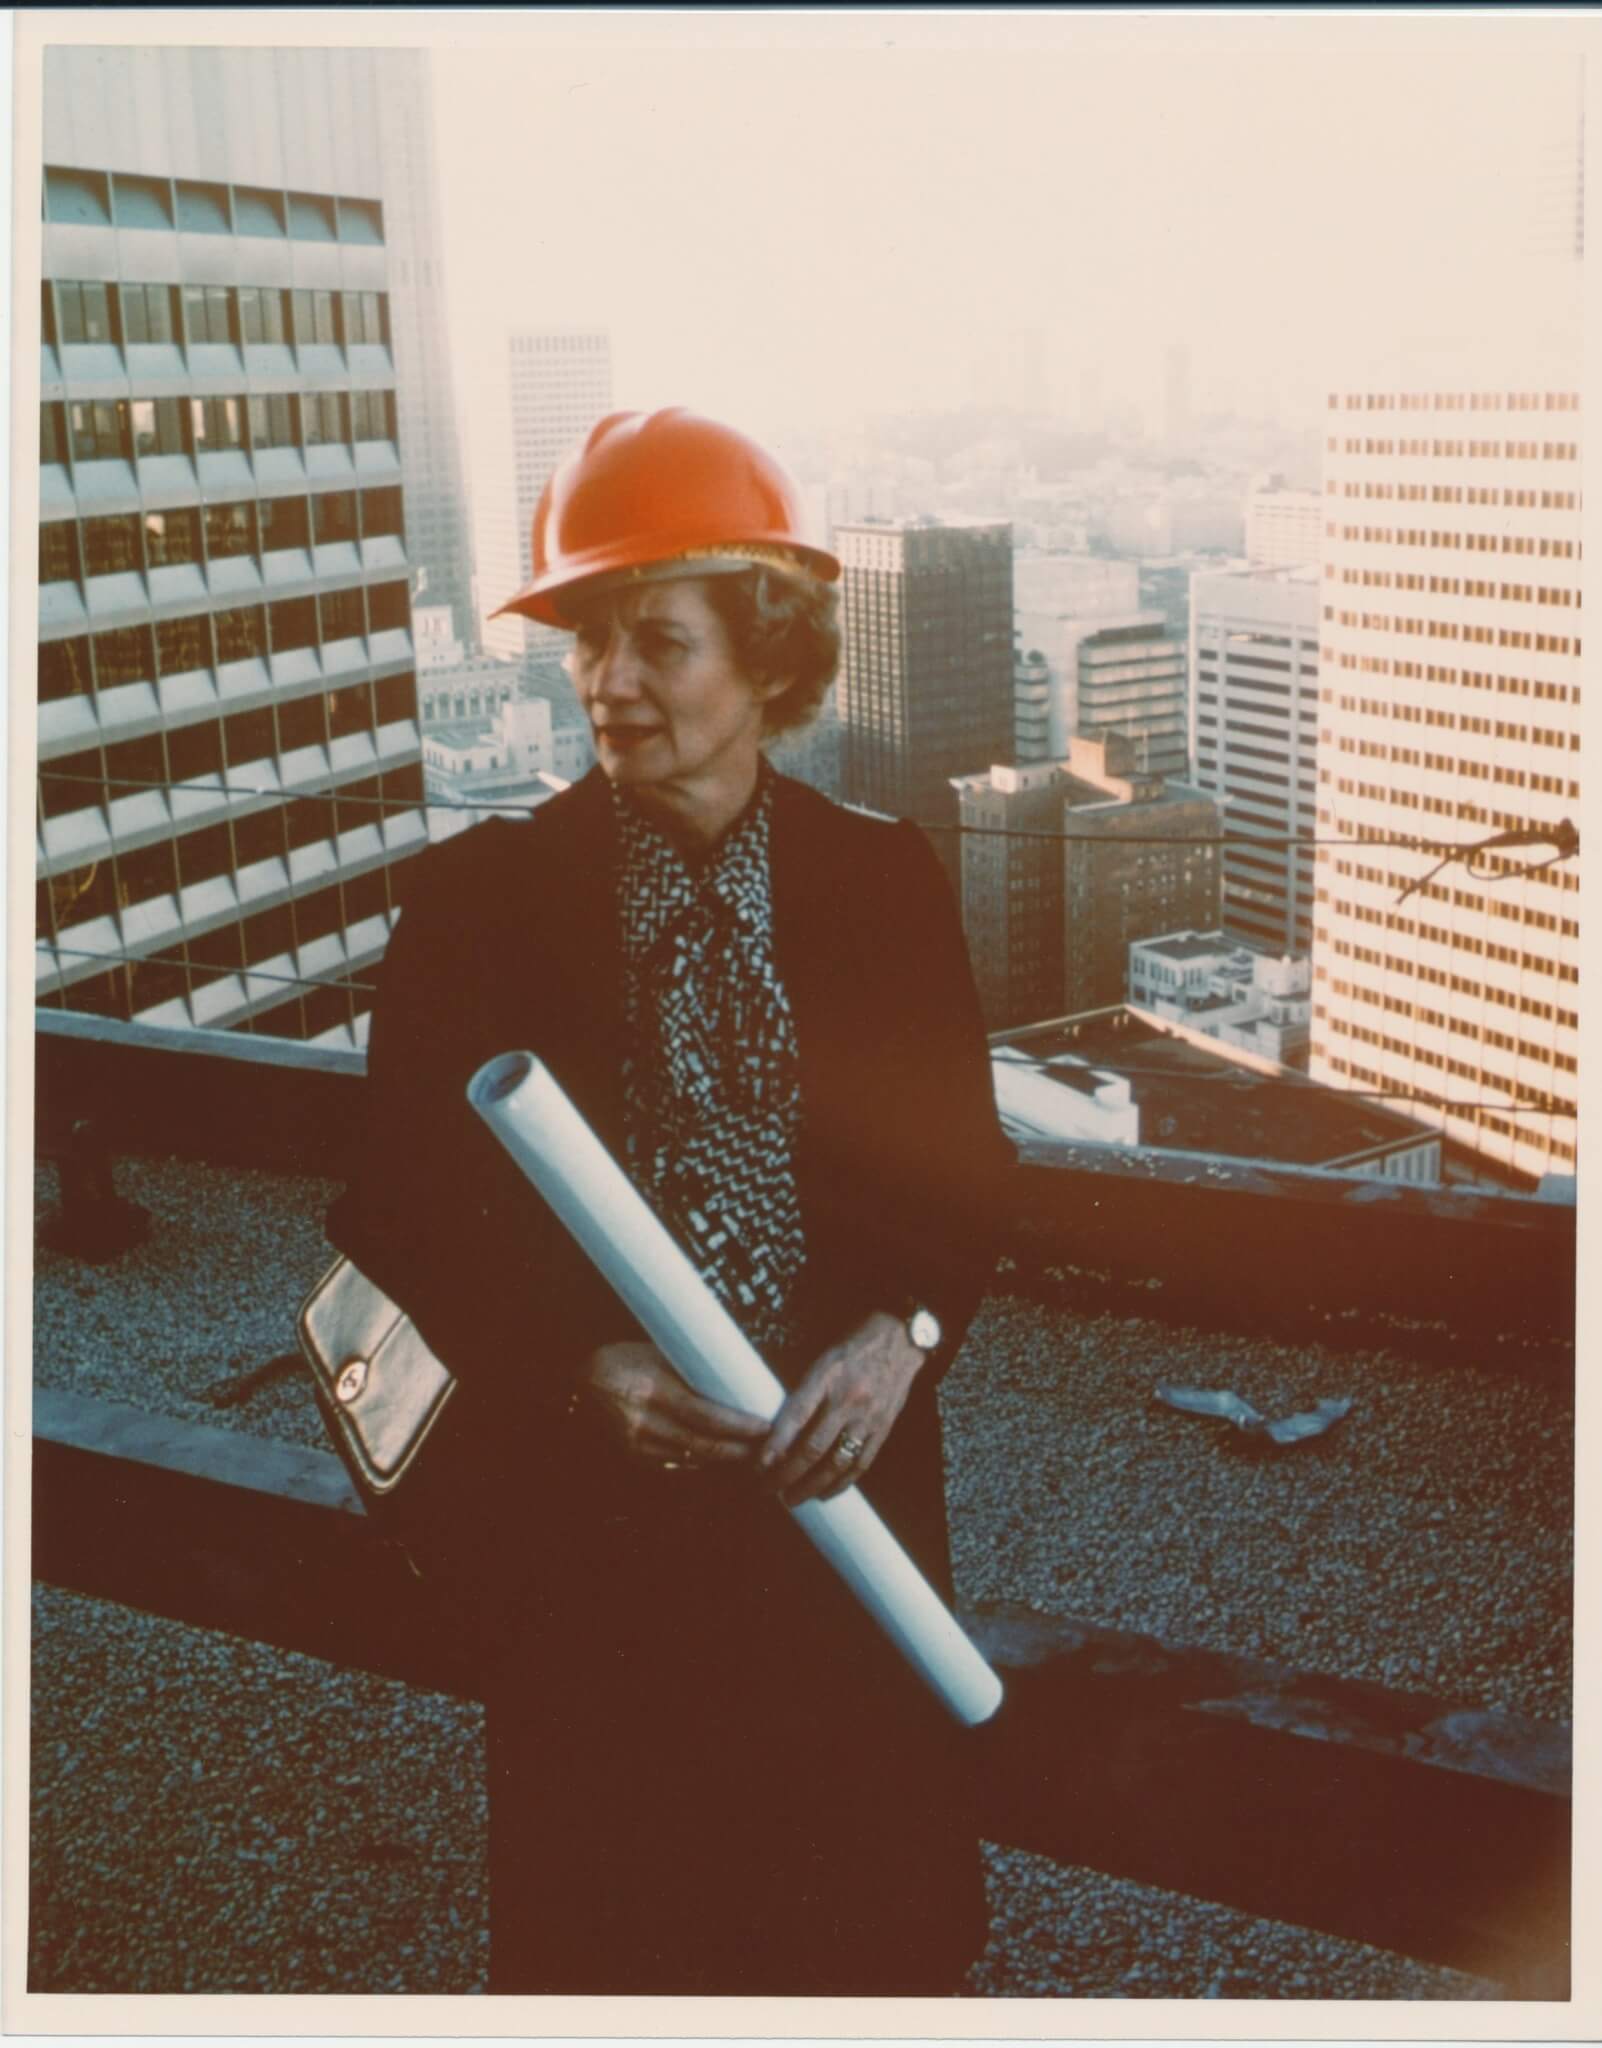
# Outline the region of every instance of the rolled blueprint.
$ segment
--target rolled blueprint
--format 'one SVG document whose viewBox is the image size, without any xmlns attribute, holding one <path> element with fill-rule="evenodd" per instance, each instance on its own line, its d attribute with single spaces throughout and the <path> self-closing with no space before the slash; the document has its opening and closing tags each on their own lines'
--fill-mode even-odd
<svg viewBox="0 0 1602 2048">
<path fill-rule="evenodd" d="M 528 1052 L 502 1054 L 481 1067 L 468 1085 L 468 1099 L 680 1376 L 701 1396 L 771 1419 L 784 1401 L 786 1391 L 544 1066 Z M 854 1488 L 827 1500 L 810 1500 L 790 1513 L 912 1665 L 962 1723 L 972 1726 L 988 1720 L 1001 1701 L 1002 1685 L 920 1571 L 863 1496 Z"/>
</svg>

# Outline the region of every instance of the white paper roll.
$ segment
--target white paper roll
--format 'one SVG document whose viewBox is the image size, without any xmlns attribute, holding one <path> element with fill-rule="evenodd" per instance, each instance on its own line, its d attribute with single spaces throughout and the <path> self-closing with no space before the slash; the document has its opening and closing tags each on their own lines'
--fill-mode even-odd
<svg viewBox="0 0 1602 2048">
<path fill-rule="evenodd" d="M 468 1085 L 468 1099 L 681 1377 L 700 1395 L 771 1420 L 786 1391 L 544 1066 L 528 1052 L 504 1054 L 483 1065 Z M 970 1726 L 988 1720 L 1001 1702 L 1002 1684 L 905 1551 L 861 1494 L 853 1488 L 830 1500 L 811 1500 L 790 1513 L 956 1718 Z"/>
</svg>

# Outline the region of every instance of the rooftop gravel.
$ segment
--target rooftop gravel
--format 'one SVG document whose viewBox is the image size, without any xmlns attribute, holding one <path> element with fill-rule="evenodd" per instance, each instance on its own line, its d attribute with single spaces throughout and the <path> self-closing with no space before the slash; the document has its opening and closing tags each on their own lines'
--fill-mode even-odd
<svg viewBox="0 0 1602 2048">
<path fill-rule="evenodd" d="M 944 1389 L 955 1566 L 964 1602 L 998 1601 L 1557 1722 L 1569 1717 L 1573 1467 L 1569 1388 L 1496 1373 L 1465 1343 L 1460 1366 L 1422 1365 L 1395 1353 L 1298 1346 L 999 1295 L 987 1302 Z M 35 1589 L 33 1989 L 467 1991 L 482 1985 L 484 1922 L 482 1747 L 476 1707 L 48 1588 Z M 118 1189 L 152 1212 L 150 1240 L 101 1269 L 41 1249 L 36 1262 L 35 1383 L 307 1446 L 326 1441 L 303 1373 L 249 1376 L 293 1348 L 297 1303 L 332 1256 L 319 1230 L 330 1187 L 271 1175 L 158 1161 L 119 1161 Z M 1494 1996 L 1491 1987 L 1357 1945 L 990 1845 L 992 1940 L 972 1986 L 981 1995 L 1454 1998 Z M 1178 1413 L 1153 1399 L 1157 1380 L 1234 1390 L 1270 1416 L 1351 1395 L 1352 1413 L 1316 1442 L 1256 1455 L 1225 1424 Z M 40 1209 L 54 1204 L 54 1170 L 39 1169 Z"/>
</svg>

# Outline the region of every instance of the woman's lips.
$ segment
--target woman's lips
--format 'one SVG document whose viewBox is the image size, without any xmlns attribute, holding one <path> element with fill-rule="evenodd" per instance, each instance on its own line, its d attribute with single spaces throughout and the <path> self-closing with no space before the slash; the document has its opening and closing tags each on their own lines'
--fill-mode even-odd
<svg viewBox="0 0 1602 2048">
<path fill-rule="evenodd" d="M 596 728 L 596 737 L 623 751 L 644 742 L 657 734 L 661 728 L 640 726 L 632 727 L 607 727 Z"/>
</svg>

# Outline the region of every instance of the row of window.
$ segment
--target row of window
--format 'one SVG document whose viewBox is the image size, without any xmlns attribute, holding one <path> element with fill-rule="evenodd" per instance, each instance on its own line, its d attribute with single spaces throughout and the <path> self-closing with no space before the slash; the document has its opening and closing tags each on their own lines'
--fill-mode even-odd
<svg viewBox="0 0 1602 2048">
<path fill-rule="evenodd" d="M 1345 394 L 1345 410 L 1383 411 L 1388 410 L 1419 411 L 1491 411 L 1505 409 L 1515 411 L 1579 411 L 1580 402 L 1578 393 L 1546 393 L 1492 392 L 1446 394 L 1437 392 L 1421 394 Z M 1337 394 L 1331 394 L 1328 401 L 1329 409 L 1336 410 L 1342 401 Z"/>
<path fill-rule="evenodd" d="M 1338 577 L 1343 584 L 1370 588 L 1402 589 L 1441 594 L 1577 607 L 1581 602 L 1581 594 L 1571 587 L 1497 583 L 1482 579 L 1435 575 L 1426 576 L 1421 572 L 1360 570 L 1345 567 Z"/>
<path fill-rule="evenodd" d="M 1485 1001 L 1572 1029 L 1578 1029 L 1578 1013 L 1533 996 L 1446 970 L 1336 938 L 1333 943 L 1334 956 L 1351 958 L 1363 964 L 1406 975 L 1477 1001 Z M 1423 935 L 1450 947 L 1453 935 L 1425 926 Z M 1335 993 L 1346 992 L 1343 983 L 1334 982 Z M 1508 950 L 1497 948 L 1498 955 Z"/>
<path fill-rule="evenodd" d="M 1497 628 L 1448 620 L 1423 619 L 1354 612 L 1325 606 L 1325 619 L 1337 621 L 1341 627 L 1444 639 L 1554 654 L 1581 654 L 1582 644 L 1578 637 L 1540 633 L 1516 628 Z M 1354 657 L 1343 653 L 1338 657 L 1341 667 L 1354 667 Z"/>
<path fill-rule="evenodd" d="M 1575 1145 L 1549 1137 L 1527 1119 L 1521 1122 L 1478 1106 L 1467 1109 L 1454 1108 L 1448 1098 L 1423 1089 L 1414 1089 L 1419 1100 L 1438 1110 L 1473 1122 L 1477 1126 L 1533 1148 L 1560 1161 L 1572 1163 L 1576 1157 Z M 1328 1055 L 1331 1072 L 1348 1077 L 1354 1085 L 1382 1090 L 1392 1084 L 1391 1079 L 1362 1064 L 1336 1055 Z M 1417 1057 L 1436 1067 L 1445 1067 L 1479 1084 L 1480 1071 L 1466 1063 L 1421 1053 Z M 1344 1020 L 1336 1020 L 1335 1031 L 1379 1043 L 1378 1036 L 1365 1028 L 1356 1029 Z M 1314 1012 L 1322 1018 L 1325 1013 L 1321 1005 Z"/>
<path fill-rule="evenodd" d="M 1573 460 L 1578 458 L 1578 445 L 1570 442 L 1505 441 L 1347 438 L 1344 443 L 1344 453 L 1371 456 L 1391 456 L 1440 458 Z M 1330 436 L 1327 441 L 1328 453 L 1343 452 L 1337 437 Z"/>
<path fill-rule="evenodd" d="M 397 441 L 396 403 L 393 391 L 336 391 L 244 396 L 45 402 L 40 409 L 40 464 L 80 463 L 167 455 L 198 456 L 227 452 Z"/>
<path fill-rule="evenodd" d="M 302 597 L 126 627 L 39 645 L 39 698 L 40 703 L 216 667 L 408 627 L 410 615 L 408 585 L 401 581 Z"/>
<path fill-rule="evenodd" d="M 1484 551 L 1567 559 L 1578 558 L 1583 552 L 1581 545 L 1573 540 L 1502 533 L 1450 537 L 1450 543 Z M 1348 525 L 1341 528 L 1331 521 L 1326 528 L 1327 537 L 1370 543 L 1416 545 L 1438 544 L 1440 538 L 1428 530 Z M 1335 564 L 1328 564 L 1325 573 L 1331 577 L 1336 573 Z M 1353 571 L 1342 574 L 1348 581 Z"/>
<path fill-rule="evenodd" d="M 1415 879 L 1340 858 L 1335 863 L 1336 873 L 1371 883 L 1397 896 L 1406 888 L 1425 899 L 1475 911 L 1489 910 L 1497 917 L 1578 939 L 1578 922 L 1508 898 L 1481 899 L 1438 882 L 1418 883 Z M 1414 921 L 1403 913 L 1389 909 L 1378 919 L 1388 928 L 1414 935 Z M 1545 883 L 1560 875 L 1577 886 L 1577 877 L 1564 870 L 1547 869 L 1528 878 Z M 1423 926 L 1423 935 L 1439 937 L 1443 943 L 1455 943 L 1454 939 Z M 1510 871 L 1516 871 L 1521 862 L 1504 863 Z M 1368 921 L 1376 921 L 1371 912 L 1358 911 Z M 1319 900 L 1326 900 L 1327 892 L 1319 890 Z"/>
<path fill-rule="evenodd" d="M 1440 484 L 1431 485 L 1329 480 L 1326 486 L 1328 496 L 1443 504 L 1492 504 L 1525 509 L 1576 510 L 1579 504 L 1578 492 L 1507 487 L 1498 492 L 1492 487 L 1482 488 Z M 1460 544 L 1441 535 L 1430 535 L 1432 546 Z"/>
<path fill-rule="evenodd" d="M 1362 672 L 1478 689 L 1579 705 L 1581 698 L 1581 686 L 1554 683 L 1529 677 L 1501 675 L 1435 664 L 1429 664 L 1365 655 L 1354 665 Z M 1335 691 L 1320 690 L 1320 702 L 1335 702 Z M 1354 666 L 1350 659 L 1343 658 L 1340 665 L 1349 668 Z M 1349 706 L 1352 700 L 1342 697 L 1341 704 Z"/>
<path fill-rule="evenodd" d="M 261 556 L 275 551 L 385 537 L 404 539 L 402 491 L 396 486 L 215 504 L 200 508 L 41 522 L 39 533 L 39 582 L 43 585 L 241 556 Z"/>
<path fill-rule="evenodd" d="M 325 346 L 390 345 L 389 298 L 387 292 L 196 284 L 138 283 L 118 286 L 100 281 L 45 280 L 42 285 L 41 336 L 46 346 L 107 344 L 123 350 L 132 345 L 177 344 Z"/>
<path fill-rule="evenodd" d="M 246 237 L 376 245 L 384 241 L 382 205 L 378 200 L 98 171 L 75 167 L 45 166 L 43 181 L 43 218 L 51 223 L 235 235 Z"/>
<path fill-rule="evenodd" d="M 1347 1000 L 1375 1007 L 1447 1033 L 1459 1041 L 1479 1042 L 1542 1066 L 1549 1065 L 1561 1071 L 1575 1071 L 1578 1065 L 1573 1056 L 1554 1052 L 1496 1028 L 1456 1014 L 1450 1016 L 1427 1005 L 1377 989 L 1336 979 L 1331 982 L 1332 993 Z"/>
<path fill-rule="evenodd" d="M 37 773 L 41 815 L 51 818 L 90 808 L 98 809 L 146 789 L 218 777 L 226 770 L 250 766 L 415 719 L 415 678 L 410 673 L 309 694 L 99 747 L 92 747 L 41 764 Z M 347 812 L 342 831 L 357 823 L 375 823 L 380 814 L 371 807 L 359 818 L 351 808 L 357 800 L 344 791 Z M 300 819 L 303 809 L 319 815 L 320 798 L 294 801 L 287 807 Z M 179 839 L 180 848 L 206 835 L 198 832 Z M 305 839 L 329 836 L 306 825 Z M 186 871 L 186 882 L 206 878 Z"/>
</svg>

